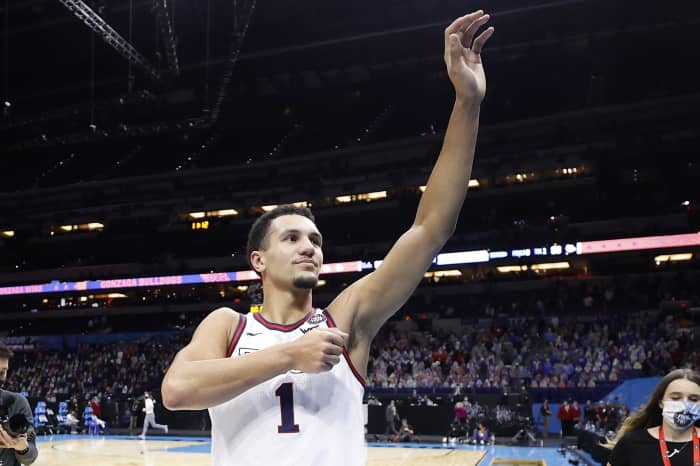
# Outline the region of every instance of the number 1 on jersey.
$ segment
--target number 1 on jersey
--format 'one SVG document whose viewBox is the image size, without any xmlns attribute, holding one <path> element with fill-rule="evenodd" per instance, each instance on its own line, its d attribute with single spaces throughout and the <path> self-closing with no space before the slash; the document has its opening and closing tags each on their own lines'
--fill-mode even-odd
<svg viewBox="0 0 700 466">
<path fill-rule="evenodd" d="M 299 425 L 294 423 L 294 413 L 293 390 L 293 384 L 289 382 L 287 383 L 283 383 L 275 392 L 276 396 L 280 397 L 281 418 L 282 424 L 278 426 L 278 433 L 294 433 L 299 432 Z"/>
</svg>

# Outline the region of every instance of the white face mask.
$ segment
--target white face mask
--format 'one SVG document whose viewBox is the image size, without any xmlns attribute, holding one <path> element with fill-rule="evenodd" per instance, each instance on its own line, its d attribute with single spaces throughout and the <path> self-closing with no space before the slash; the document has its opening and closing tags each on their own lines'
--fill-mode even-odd
<svg viewBox="0 0 700 466">
<path fill-rule="evenodd" d="M 679 401 L 664 401 L 663 406 L 662 415 L 671 426 L 677 430 L 686 430 L 693 426 L 696 421 L 700 419 L 700 405 L 695 403 L 690 403 Z"/>
</svg>

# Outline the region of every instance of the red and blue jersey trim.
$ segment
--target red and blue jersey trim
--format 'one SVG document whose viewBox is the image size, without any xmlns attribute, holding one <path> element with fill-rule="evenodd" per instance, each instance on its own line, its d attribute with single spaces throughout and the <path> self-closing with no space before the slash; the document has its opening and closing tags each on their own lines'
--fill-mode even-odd
<svg viewBox="0 0 700 466">
<path fill-rule="evenodd" d="M 350 358 L 346 348 L 347 347 L 343 346 L 343 354 L 350 369 L 353 374 L 358 381 L 364 389 L 366 387 L 366 383 L 364 379 L 356 369 Z M 326 318 L 330 328 L 338 328 L 329 312 L 327 310 L 323 310 L 323 314 Z"/>
<path fill-rule="evenodd" d="M 239 320 L 228 348 L 227 352 L 226 357 L 230 357 L 234 350 L 246 326 L 247 320 L 246 315 L 239 314 Z"/>
<path fill-rule="evenodd" d="M 297 329 L 306 322 L 307 322 L 310 317 L 314 315 L 314 311 L 312 309 L 305 317 L 298 321 L 294 323 L 285 325 L 286 324 L 281 324 L 270 322 L 263 317 L 259 312 L 253 314 L 255 319 L 266 328 L 273 330 L 285 332 L 290 332 Z"/>
</svg>

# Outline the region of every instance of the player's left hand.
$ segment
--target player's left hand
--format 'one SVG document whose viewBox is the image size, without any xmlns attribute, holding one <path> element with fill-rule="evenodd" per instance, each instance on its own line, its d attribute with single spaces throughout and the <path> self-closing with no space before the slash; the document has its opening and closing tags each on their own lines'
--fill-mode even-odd
<svg viewBox="0 0 700 466">
<path fill-rule="evenodd" d="M 27 434 L 23 434 L 16 437 L 12 436 L 8 433 L 0 426 L 0 448 L 12 448 L 18 451 L 22 451 L 28 448 L 29 444 L 28 445 Z"/>
<path fill-rule="evenodd" d="M 490 26 L 474 38 L 477 31 L 488 22 L 490 16 L 479 10 L 458 18 L 445 29 L 445 53 L 444 57 L 447 67 L 448 74 L 456 92 L 458 100 L 479 104 L 483 100 L 486 90 L 486 80 L 481 57 L 482 49 L 495 30 Z"/>
</svg>

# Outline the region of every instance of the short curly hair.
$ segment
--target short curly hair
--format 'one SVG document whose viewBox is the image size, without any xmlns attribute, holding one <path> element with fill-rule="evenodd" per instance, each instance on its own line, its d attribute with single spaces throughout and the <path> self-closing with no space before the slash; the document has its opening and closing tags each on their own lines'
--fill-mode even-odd
<svg viewBox="0 0 700 466">
<path fill-rule="evenodd" d="M 246 255 L 248 263 L 252 267 L 251 258 L 251 252 L 258 250 L 264 250 L 267 248 L 266 239 L 271 222 L 276 218 L 285 215 L 298 215 L 306 217 L 315 223 L 315 218 L 310 209 L 306 207 L 291 205 L 281 205 L 265 213 L 254 222 L 249 232 L 248 237 L 246 251 Z"/>
</svg>

